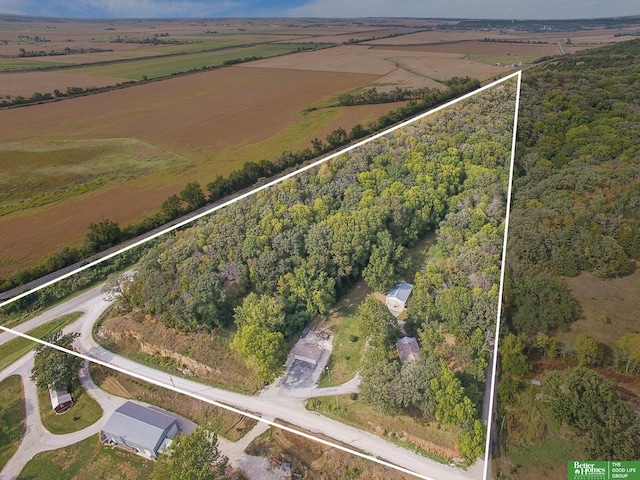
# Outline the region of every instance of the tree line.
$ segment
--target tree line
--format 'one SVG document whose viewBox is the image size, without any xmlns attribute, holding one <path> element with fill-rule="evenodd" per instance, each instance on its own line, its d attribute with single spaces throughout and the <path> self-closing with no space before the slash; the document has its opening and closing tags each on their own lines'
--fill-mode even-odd
<svg viewBox="0 0 640 480">
<path fill-rule="evenodd" d="M 430 121 L 416 122 L 385 137 L 220 210 L 193 227 L 169 236 L 142 257 L 133 280 L 125 285 L 129 307 L 156 315 L 168 326 L 183 331 L 225 329 L 234 333 L 232 345 L 265 382 L 280 374 L 290 342 L 311 319 L 324 314 L 361 277 L 375 290 L 386 290 L 407 267 L 406 249 L 439 225 L 440 257 L 429 263 L 443 279 L 432 287 L 418 287 L 409 322 L 414 331 L 435 329 L 441 336 L 450 330 L 456 337 L 455 353 L 430 346 L 423 362 L 401 366 L 394 351 L 399 328 L 384 305 L 371 297 L 361 307 L 365 336 L 371 346 L 363 366 L 363 398 L 387 412 L 407 413 L 459 428 L 465 456 L 471 460 L 482 450 L 483 427 L 477 418 L 486 367 L 486 337 L 494 324 L 502 222 L 504 210 L 506 176 L 513 119 L 513 84 L 501 91 L 495 89 L 468 100 Z M 437 289 L 436 312 L 428 323 L 424 320 Z M 461 311 L 454 306 L 459 295 L 468 299 L 468 310 Z M 432 333 L 425 333 L 424 345 Z M 389 397 L 378 398 L 383 390 Z"/>
<path fill-rule="evenodd" d="M 640 334 L 632 333 L 620 336 L 610 347 L 605 347 L 589 332 L 578 334 L 573 342 L 562 343 L 554 336 L 582 316 L 581 308 L 562 279 L 589 272 L 603 279 L 630 274 L 633 260 L 640 260 L 640 161 L 640 114 L 636 106 L 638 102 L 640 40 L 632 40 L 609 47 L 575 54 L 529 72 L 523 77 L 521 113 L 519 127 L 504 297 L 505 311 L 504 337 L 500 343 L 502 371 L 499 390 L 501 410 L 517 405 L 518 394 L 525 389 L 524 377 L 532 368 L 532 360 L 561 362 L 566 370 L 547 375 L 543 391 L 543 411 L 557 424 L 566 426 L 572 434 L 569 438 L 592 460 L 634 459 L 640 456 L 637 415 L 621 400 L 607 380 L 594 371 L 595 367 L 614 367 L 625 373 L 639 373 Z M 606 325 L 611 320 L 601 313 L 598 320 Z"/>
<path fill-rule="evenodd" d="M 348 133 L 341 127 L 334 130 L 323 139 L 314 138 L 309 147 L 297 152 L 285 151 L 273 160 L 248 161 L 239 169 L 234 171 L 226 177 L 218 176 L 206 185 L 204 190 L 198 181 L 189 182 L 179 194 L 172 195 L 165 200 L 156 214 L 147 217 L 138 223 L 122 228 L 116 222 L 106 219 L 96 224 L 90 224 L 81 247 L 64 246 L 44 263 L 34 267 L 23 270 L 9 278 L 0 278 L 0 291 L 8 290 L 70 265 L 121 242 L 152 230 L 170 221 L 200 208 L 209 203 L 215 202 L 242 189 L 253 185 L 262 179 L 271 177 L 368 135 L 381 130 L 433 106 L 426 101 L 410 103 L 391 111 L 366 125 L 356 124 Z M 476 88 L 476 80 L 466 79 L 452 79 L 447 99 Z"/>
<path fill-rule="evenodd" d="M 380 92 L 374 87 L 367 89 L 363 92 L 359 93 L 347 93 L 338 97 L 338 104 L 342 106 L 365 105 L 370 104 L 389 103 L 409 100 L 420 101 L 420 109 L 426 109 L 431 107 L 467 92 L 474 90 L 480 87 L 480 83 L 477 79 L 473 79 L 469 77 L 453 77 L 445 82 L 448 88 L 447 90 L 431 89 L 427 87 L 415 89 L 403 88 L 397 87 L 393 90 Z"/>
</svg>

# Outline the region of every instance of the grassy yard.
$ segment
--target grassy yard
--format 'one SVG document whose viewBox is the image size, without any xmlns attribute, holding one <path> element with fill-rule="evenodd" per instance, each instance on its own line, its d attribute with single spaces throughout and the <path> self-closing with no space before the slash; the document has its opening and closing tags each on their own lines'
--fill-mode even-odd
<svg viewBox="0 0 640 480">
<path fill-rule="evenodd" d="M 24 402 L 24 393 L 21 378 L 20 376 L 15 375 L 7 378 L 0 383 L 0 428 L 0 460 L 0 471 L 17 450 L 25 432 L 25 420 L 26 416 Z"/>
<path fill-rule="evenodd" d="M 388 440 L 415 451 L 420 454 L 447 464 L 451 459 L 459 457 L 459 453 L 456 441 L 456 437 L 459 432 L 455 429 L 450 429 L 419 421 L 411 417 L 404 415 L 391 416 L 382 413 L 374 408 L 367 405 L 357 398 L 353 399 L 350 395 L 336 395 L 338 396 L 319 397 L 308 400 L 306 405 L 307 409 L 320 412 L 330 417 L 361 429 L 372 431 Z"/>
<path fill-rule="evenodd" d="M 198 424 L 213 429 L 221 436 L 231 441 L 237 441 L 255 425 L 255 421 L 201 401 L 142 381 L 115 371 L 107 369 L 95 364 L 90 364 L 90 373 L 95 383 L 102 389 L 108 393 L 122 397 L 146 402 L 160 407 L 189 419 Z"/>
<path fill-rule="evenodd" d="M 360 333 L 360 317 L 356 314 L 357 307 L 371 291 L 363 280 L 360 280 L 345 297 L 340 300 L 331 311 L 324 322 L 317 327 L 324 329 L 330 329 L 333 333 L 333 349 L 325 371 L 319 382 L 319 387 L 335 386 L 346 382 L 352 379 L 358 371 L 364 349 L 365 342 Z"/>
<path fill-rule="evenodd" d="M 37 454 L 25 467 L 18 477 L 21 480 L 52 479 L 60 480 L 89 479 L 116 480 L 143 480 L 150 479 L 154 466 L 154 462 L 122 449 L 103 446 L 96 435 L 83 441 L 61 449 Z"/>
<path fill-rule="evenodd" d="M 58 416 L 51 407 L 49 391 L 45 389 L 38 389 L 38 402 L 42 424 L 49 431 L 54 434 L 65 434 L 75 432 L 93 424 L 101 418 L 103 414 L 102 408 L 94 399 L 90 397 L 82 387 L 78 386 L 71 394 L 74 401 L 73 406 L 66 412 Z"/>
<path fill-rule="evenodd" d="M 0 370 L 6 368 L 31 350 L 36 347 L 36 343 L 21 337 L 16 337 L 0 346 Z M 41 339 L 50 334 L 58 331 L 78 319 L 83 314 L 80 312 L 75 312 L 58 318 L 53 321 L 27 332 L 27 334 L 36 338 Z"/>
</svg>

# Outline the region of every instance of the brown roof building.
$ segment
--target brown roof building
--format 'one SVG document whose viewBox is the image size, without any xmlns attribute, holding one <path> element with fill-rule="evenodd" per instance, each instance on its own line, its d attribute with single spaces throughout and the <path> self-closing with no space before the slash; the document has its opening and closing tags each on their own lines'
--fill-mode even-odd
<svg viewBox="0 0 640 480">
<path fill-rule="evenodd" d="M 405 336 L 397 341 L 396 346 L 400 359 L 401 363 L 404 364 L 410 361 L 420 360 L 420 350 L 416 338 L 410 337 Z"/>
</svg>

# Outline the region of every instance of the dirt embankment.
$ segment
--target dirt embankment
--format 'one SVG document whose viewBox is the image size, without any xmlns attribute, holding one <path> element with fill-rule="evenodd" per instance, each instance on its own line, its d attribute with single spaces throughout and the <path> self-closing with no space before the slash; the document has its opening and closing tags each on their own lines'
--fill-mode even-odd
<svg viewBox="0 0 640 480">
<path fill-rule="evenodd" d="M 257 391 L 259 383 L 254 373 L 246 365 L 243 359 L 229 347 L 229 340 L 219 332 L 214 331 L 210 333 L 201 332 L 185 333 L 165 326 L 158 320 L 150 316 L 133 314 L 106 319 L 96 335 L 111 342 L 118 353 L 131 358 L 142 356 L 152 357 L 157 362 L 177 371 L 184 376 L 195 377 L 237 390 Z"/>
</svg>

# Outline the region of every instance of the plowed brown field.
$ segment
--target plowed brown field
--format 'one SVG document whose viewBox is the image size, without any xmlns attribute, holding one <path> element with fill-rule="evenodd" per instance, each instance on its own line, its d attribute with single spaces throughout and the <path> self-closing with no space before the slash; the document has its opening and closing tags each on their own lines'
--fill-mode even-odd
<svg viewBox="0 0 640 480">
<path fill-rule="evenodd" d="M 370 84 L 378 75 L 272 69 L 228 68 L 60 102 L 0 111 L 0 142 L 52 142 L 58 140 L 121 138 L 136 138 L 195 161 L 195 166 L 179 171 L 154 173 L 131 180 L 122 184 L 0 218 L 0 275 L 7 275 L 23 267 L 36 264 L 63 245 L 76 244 L 85 233 L 89 223 L 108 218 L 124 225 L 155 211 L 166 197 L 181 190 L 188 181 L 199 180 L 203 186 L 219 174 L 228 174 L 249 160 L 270 159 L 284 150 L 305 148 L 316 135 L 320 138 L 339 126 L 349 129 L 356 123 L 366 123 L 392 108 L 388 104 L 352 109 L 327 109 L 303 115 L 301 111 L 317 102 L 342 92 Z"/>
</svg>

